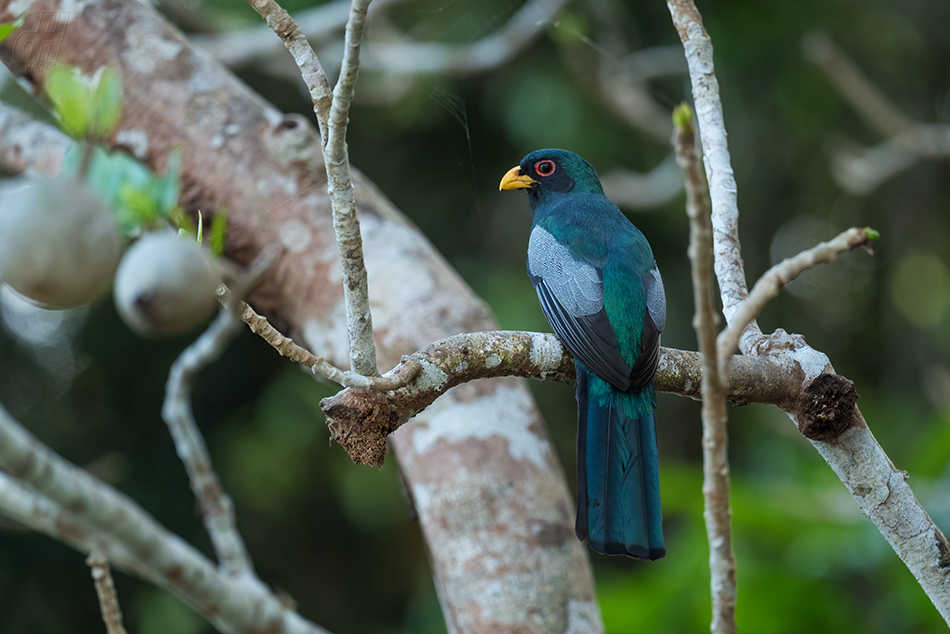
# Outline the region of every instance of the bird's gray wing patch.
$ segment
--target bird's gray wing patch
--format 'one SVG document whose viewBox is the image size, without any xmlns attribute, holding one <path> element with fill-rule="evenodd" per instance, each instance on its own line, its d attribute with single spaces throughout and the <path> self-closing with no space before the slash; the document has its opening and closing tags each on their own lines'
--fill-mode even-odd
<svg viewBox="0 0 950 634">
<path fill-rule="evenodd" d="M 528 252 L 528 271 L 530 276 L 544 279 L 550 291 L 570 314 L 577 316 L 595 314 L 603 308 L 602 282 L 600 274 L 596 268 L 585 262 L 577 260 L 571 255 L 568 247 L 558 242 L 551 233 L 544 229 L 536 226 L 531 233 Z"/>
<path fill-rule="evenodd" d="M 528 254 L 528 272 L 536 288 L 542 309 L 550 325 L 572 355 L 592 372 L 621 390 L 626 390 L 630 385 L 630 367 L 619 352 L 616 336 L 604 310 L 601 275 L 595 267 L 574 258 L 567 247 L 561 244 L 543 228 L 535 227 L 531 235 Z"/>
</svg>

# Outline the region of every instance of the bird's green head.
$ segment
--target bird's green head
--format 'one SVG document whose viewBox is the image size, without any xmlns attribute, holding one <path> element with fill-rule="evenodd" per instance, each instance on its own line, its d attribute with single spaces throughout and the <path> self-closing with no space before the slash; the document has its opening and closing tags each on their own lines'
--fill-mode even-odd
<svg viewBox="0 0 950 634">
<path fill-rule="evenodd" d="M 519 166 L 513 168 L 506 173 L 500 184 L 500 190 L 528 189 L 532 210 L 551 194 L 563 194 L 571 192 L 582 193 L 603 193 L 596 171 L 587 161 L 575 153 L 561 149 L 544 149 L 532 152 L 523 158 Z"/>
</svg>

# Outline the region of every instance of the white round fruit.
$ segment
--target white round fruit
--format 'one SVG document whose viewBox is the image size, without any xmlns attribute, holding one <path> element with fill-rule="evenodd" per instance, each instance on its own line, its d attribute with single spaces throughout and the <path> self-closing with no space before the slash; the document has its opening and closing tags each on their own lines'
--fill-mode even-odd
<svg viewBox="0 0 950 634">
<path fill-rule="evenodd" d="M 208 254 L 193 240 L 181 237 L 174 231 L 162 231 L 144 235 L 128 249 L 120 263 L 115 277 L 114 298 L 117 309 L 124 322 L 134 331 L 143 336 L 156 337 L 171 336 L 185 332 L 201 324 L 212 314 L 216 303 L 214 292 L 219 282 Z"/>
<path fill-rule="evenodd" d="M 121 253 L 122 239 L 112 213 L 101 197 L 82 181 L 71 177 L 40 179 L 23 177 L 0 184 L 0 278 L 22 295 L 47 308 L 69 308 L 91 302 L 103 295 L 109 288 Z"/>
</svg>

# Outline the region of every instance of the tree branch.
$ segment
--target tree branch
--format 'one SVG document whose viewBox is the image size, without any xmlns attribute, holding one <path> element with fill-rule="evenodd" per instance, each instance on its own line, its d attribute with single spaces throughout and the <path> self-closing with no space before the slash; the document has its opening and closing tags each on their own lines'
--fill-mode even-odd
<svg viewBox="0 0 950 634">
<path fill-rule="evenodd" d="M 575 378 L 573 359 L 553 334 L 512 331 L 489 331 L 462 334 L 435 342 L 407 358 L 391 372 L 398 375 L 411 364 L 418 364 L 419 374 L 405 386 L 388 392 L 349 388 L 323 400 L 321 406 L 333 436 L 358 464 L 382 466 L 386 451 L 386 437 L 453 387 L 477 379 L 510 376 L 569 382 Z M 800 388 L 800 379 L 782 368 L 770 367 L 768 358 L 756 359 L 738 356 L 732 358 L 731 375 L 733 379 L 727 390 L 729 399 L 739 403 L 760 402 L 773 404 L 793 399 Z M 695 398 L 700 396 L 703 377 L 699 353 L 662 348 L 655 382 L 657 389 Z"/>
<path fill-rule="evenodd" d="M 255 578 L 249 575 L 234 577 L 219 572 L 203 555 L 161 526 L 134 502 L 57 455 L 27 431 L 0 406 L 0 468 L 32 488 L 35 493 L 0 479 L 0 501 L 5 511 L 12 507 L 12 515 L 83 550 L 93 543 L 113 562 L 172 592 L 191 605 L 223 632 L 245 632 L 252 629 L 300 634 L 318 634 L 326 631 L 289 610 Z M 101 536 L 97 538 L 85 533 L 87 527 Z M 60 517 L 66 521 L 65 526 L 58 526 Z"/>
<path fill-rule="evenodd" d="M 281 39 L 301 70 L 302 78 L 309 88 L 323 143 L 323 153 L 333 217 L 333 227 L 341 257 L 351 370 L 367 376 L 378 376 L 376 353 L 359 221 L 345 140 L 349 109 L 359 69 L 359 54 L 370 0 L 353 0 L 347 22 L 343 61 L 337 85 L 331 94 L 327 78 L 314 51 L 291 16 L 273 0 L 247 0 Z"/>
<path fill-rule="evenodd" d="M 237 528 L 233 502 L 225 492 L 214 470 L 206 445 L 195 420 L 191 406 L 191 391 L 198 372 L 217 360 L 240 331 L 241 319 L 237 314 L 241 298 L 257 285 L 274 264 L 278 251 L 272 248 L 263 251 L 247 270 L 232 274 L 234 290 L 230 291 L 222 283 L 218 290 L 219 297 L 228 296 L 228 301 L 205 332 L 182 352 L 170 368 L 162 414 L 172 436 L 177 452 L 185 467 L 200 509 L 200 515 L 209 534 L 219 562 L 225 572 L 232 575 L 254 575 L 253 566 L 244 542 Z"/>
<path fill-rule="evenodd" d="M 616 169 L 604 174 L 600 179 L 606 195 L 616 204 L 622 208 L 641 209 L 654 209 L 669 202 L 679 195 L 683 187 L 682 173 L 676 166 L 675 158 L 670 156 L 648 172 L 641 173 L 628 170 Z"/>
<path fill-rule="evenodd" d="M 862 246 L 871 251 L 871 245 L 879 236 L 873 229 L 853 227 L 841 233 L 833 239 L 819 244 L 773 266 L 759 278 L 748 297 L 738 307 L 726 329 L 718 336 L 718 352 L 721 363 L 725 364 L 739 342 L 740 336 L 746 325 L 754 320 L 768 302 L 777 295 L 783 287 L 816 265 L 831 263 L 841 254 Z"/>
<path fill-rule="evenodd" d="M 950 624 L 950 586 L 945 582 L 950 570 L 950 544 L 919 504 L 905 480 L 906 473 L 896 469 L 872 435 L 855 403 L 857 395 L 850 381 L 836 375 L 826 355 L 809 347 L 801 336 L 790 335 L 779 329 L 771 335 L 763 336 L 753 320 L 742 331 L 738 345 L 745 355 L 767 355 L 801 377 L 803 390 L 798 404 L 782 407 L 844 483 L 865 515 L 871 520 L 913 574 L 946 621 Z M 738 218 L 735 183 L 725 143 L 726 135 L 714 71 L 711 42 L 702 25 L 702 19 L 691 0 L 672 0 L 668 2 L 674 24 L 683 42 L 690 73 L 703 144 L 706 170 L 711 189 L 716 267 L 724 313 L 730 326 L 747 294 L 737 232 Z"/>
<path fill-rule="evenodd" d="M 0 174 L 17 174 L 29 170 L 49 175 L 60 174 L 63 157 L 68 149 L 73 146 L 74 141 L 54 127 L 36 120 L 13 106 L 0 101 Z"/>
<path fill-rule="evenodd" d="M 106 626 L 107 634 L 126 634 L 122 619 L 122 615 L 108 561 L 100 553 L 94 552 L 85 561 L 90 568 L 99 602 L 103 620 Z"/>
<path fill-rule="evenodd" d="M 353 185 L 350 173 L 350 164 L 345 140 L 350 108 L 359 70 L 359 56 L 365 28 L 366 16 L 370 0 L 353 0 L 349 19 L 347 23 L 343 59 L 339 78 L 335 88 L 329 119 L 329 136 L 324 138 L 324 157 L 328 179 L 328 191 L 333 211 L 333 225 L 343 265 L 344 292 L 350 347 L 351 370 L 366 376 L 378 376 L 378 372 L 367 279 Z"/>
<path fill-rule="evenodd" d="M 221 310 L 207 330 L 181 353 L 170 369 L 161 415 L 167 424 L 175 445 L 177 453 L 185 467 L 200 510 L 200 515 L 211 539 L 218 560 L 225 572 L 238 575 L 253 574 L 253 567 L 244 542 L 237 528 L 232 500 L 225 492 L 212 466 L 211 459 L 191 408 L 191 389 L 199 371 L 219 358 L 229 344 L 240 331 L 241 322 L 231 311 Z"/>
<path fill-rule="evenodd" d="M 950 127 L 944 124 L 921 123 L 906 115 L 866 78 L 856 64 L 823 33 L 810 33 L 803 37 L 802 44 L 806 57 L 820 69 L 835 89 L 870 126 L 887 139 L 883 143 L 860 151 L 854 143 L 845 147 L 842 142 L 833 148 L 832 161 L 833 174 L 841 186 L 854 193 L 866 194 L 894 175 L 910 167 L 922 158 L 942 158 L 950 156 Z"/>
<path fill-rule="evenodd" d="M 689 258 L 691 263 L 695 310 L 693 325 L 696 330 L 703 367 L 702 404 L 703 435 L 702 439 L 704 515 L 710 552 L 709 559 L 713 616 L 710 630 L 715 634 L 734 634 L 736 630 L 735 612 L 736 596 L 736 564 L 732 549 L 730 521 L 728 444 L 725 375 L 719 368 L 729 363 L 729 357 L 720 360 L 716 347 L 718 317 L 713 300 L 712 266 L 713 262 L 713 235 L 710 217 L 710 204 L 695 148 L 696 142 L 690 108 L 684 104 L 673 113 L 675 128 L 673 141 L 677 162 L 684 172 L 686 197 L 686 209 L 690 224 Z"/>
<path fill-rule="evenodd" d="M 803 36 L 802 45 L 807 59 L 819 67 L 832 85 L 863 118 L 876 130 L 885 137 L 895 136 L 913 127 L 915 122 L 898 109 L 881 91 L 868 80 L 854 63 L 823 33 L 812 32 Z"/>
<path fill-rule="evenodd" d="M 514 57 L 545 29 L 570 0 L 528 0 L 498 31 L 474 43 L 461 45 L 439 43 L 403 42 L 374 42 L 364 61 L 364 69 L 398 75 L 429 74 L 465 75 L 483 72 L 498 66 Z"/>
<path fill-rule="evenodd" d="M 281 45 L 273 39 L 274 31 L 266 25 L 259 25 L 234 31 L 204 35 L 190 35 L 191 39 L 196 49 L 204 51 L 222 63 L 233 68 L 259 62 L 262 58 L 279 51 Z M 309 42 L 318 42 L 336 38 L 338 31 L 345 28 L 350 12 L 351 0 L 334 0 L 320 5 L 294 13 L 293 19 Z M 374 14 L 403 0 L 374 0 L 369 13 Z"/>
<path fill-rule="evenodd" d="M 701 17 L 692 0 L 668 0 L 668 5 L 674 25 L 682 41 L 688 65 L 696 114 L 703 150 L 703 161 L 709 186 L 713 222 L 715 267 L 726 320 L 730 321 L 738 305 L 748 294 L 738 234 L 737 186 L 731 164 L 717 79 L 714 71 L 712 43 L 703 26 Z M 754 322 L 749 327 L 752 332 L 760 332 Z"/>
<path fill-rule="evenodd" d="M 290 338 L 285 336 L 269 323 L 267 319 L 257 313 L 246 303 L 240 302 L 236 309 L 240 317 L 248 326 L 252 332 L 263 339 L 283 356 L 308 368 L 316 375 L 344 387 L 354 387 L 368 390 L 383 391 L 398 389 L 416 378 L 421 368 L 414 360 L 409 360 L 383 376 L 367 376 L 354 372 L 341 370 L 322 357 L 318 356 L 296 343 Z"/>
</svg>

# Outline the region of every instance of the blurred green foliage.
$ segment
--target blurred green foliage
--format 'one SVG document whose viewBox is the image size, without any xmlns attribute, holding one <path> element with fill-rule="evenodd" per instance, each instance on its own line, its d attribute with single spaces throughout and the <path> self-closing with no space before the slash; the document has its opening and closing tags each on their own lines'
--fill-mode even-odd
<svg viewBox="0 0 950 634">
<path fill-rule="evenodd" d="M 846 193 L 832 178 L 828 148 L 842 136 L 870 146 L 882 140 L 839 96 L 801 51 L 801 37 L 815 29 L 829 34 L 896 105 L 919 120 L 946 123 L 950 117 L 950 4 L 936 0 L 857 3 L 847 0 L 765 3 L 725 0 L 699 4 L 712 36 L 742 214 L 740 231 L 750 283 L 774 262 L 852 225 L 876 227 L 882 234 L 876 258 L 858 251 L 795 282 L 758 319 L 762 328 L 801 333 L 857 385 L 862 410 L 877 437 L 939 526 L 950 527 L 950 224 L 947 161 L 923 161 L 863 197 Z M 523 267 L 530 218 L 524 200 L 496 192 L 500 176 L 530 150 L 558 145 L 579 152 L 603 173 L 615 168 L 650 170 L 670 152 L 665 144 L 617 119 L 592 83 L 599 64 L 616 65 L 631 51 L 679 43 L 663 2 L 581 0 L 526 51 L 495 71 L 467 78 L 430 77 L 407 80 L 397 102 L 355 107 L 348 140 L 353 161 L 415 222 L 489 304 L 503 328 L 548 330 Z M 394 461 L 379 472 L 353 466 L 338 447 L 329 447 L 317 401 L 329 393 L 248 334 L 199 379 L 195 408 L 225 486 L 236 501 L 239 522 L 263 580 L 297 600 L 304 615 L 336 632 L 445 633 L 420 534 L 403 500 Z M 738 626 L 749 632 L 919 633 L 944 631 L 945 625 L 906 569 L 858 509 L 836 477 L 780 411 L 762 405 L 730 409 L 734 543 L 738 564 Z M 0 331 L 0 401 L 59 452 L 108 478 L 184 538 L 210 553 L 186 480 L 158 412 L 168 366 L 191 336 L 163 344 L 140 341 L 125 330 L 107 303 L 93 308 L 79 344 L 81 371 L 65 389 L 36 356 L 9 334 Z M 708 554 L 702 517 L 699 408 L 693 401 L 660 394 L 659 436 L 668 557 L 652 564 L 593 556 L 603 615 L 609 632 L 708 632 Z M 82 557 L 49 539 L 8 528 L 0 536 L 0 633 L 100 631 L 97 608 Z M 666 283 L 670 311 L 664 346 L 695 349 L 682 198 L 651 212 L 630 215 L 650 239 Z M 461 43 L 477 40 L 505 23 L 518 6 L 501 0 L 475 3 L 413 0 L 393 10 L 390 24 L 415 38 Z M 164 593 L 118 573 L 118 588 L 132 631 L 193 634 L 212 630 Z M 570 480 L 574 471 L 574 392 L 567 386 L 531 382 Z M 284 111 L 312 112 L 297 80 L 271 79 L 262 69 L 248 68 L 242 77 Z M 212 0 L 201 6 L 215 25 L 248 26 L 258 19 L 244 4 Z M 689 80 L 681 76 L 653 81 L 653 97 L 670 108 L 689 97 Z M 386 83 L 364 72 L 357 95 L 375 97 Z"/>
<path fill-rule="evenodd" d="M 73 138 L 92 141 L 103 138 L 112 132 L 121 115 L 123 104 L 123 94 L 121 78 L 114 68 L 106 67 L 95 77 L 85 76 L 79 69 L 58 63 L 50 72 L 44 81 L 44 91 L 63 130 Z"/>
<path fill-rule="evenodd" d="M 21 15 L 11 23 L 0 23 L 0 42 L 7 38 L 11 33 L 22 25 L 26 15 Z"/>
</svg>

